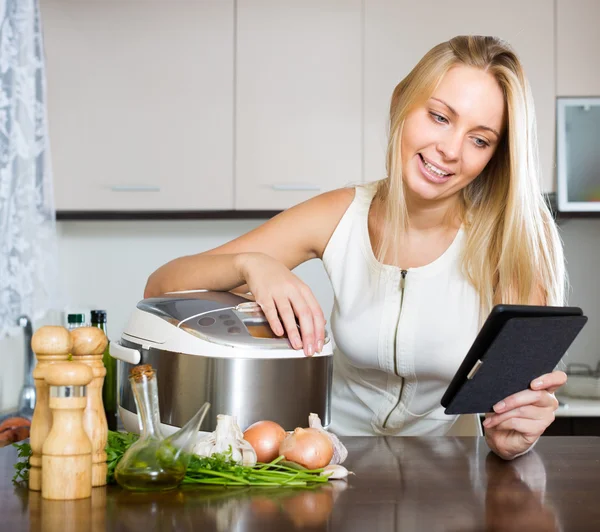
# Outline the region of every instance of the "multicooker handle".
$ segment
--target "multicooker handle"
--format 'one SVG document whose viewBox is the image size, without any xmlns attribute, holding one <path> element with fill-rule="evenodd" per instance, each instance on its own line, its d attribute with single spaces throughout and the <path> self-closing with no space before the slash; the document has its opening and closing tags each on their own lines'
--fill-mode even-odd
<svg viewBox="0 0 600 532">
<path fill-rule="evenodd" d="M 117 342 L 110 342 L 109 347 L 109 352 L 112 357 L 119 360 L 135 365 L 139 364 L 141 358 L 141 354 L 138 350 L 130 348 L 123 346 Z"/>
</svg>

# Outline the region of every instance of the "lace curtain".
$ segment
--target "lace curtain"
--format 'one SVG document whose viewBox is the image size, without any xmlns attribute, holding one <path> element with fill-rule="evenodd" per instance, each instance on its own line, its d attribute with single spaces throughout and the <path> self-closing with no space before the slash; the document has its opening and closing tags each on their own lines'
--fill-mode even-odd
<svg viewBox="0 0 600 532">
<path fill-rule="evenodd" d="M 41 318 L 52 308 L 57 308 L 58 282 L 57 242 L 48 138 L 46 104 L 46 82 L 38 0 L 0 0 L 0 339 L 13 330 L 19 315 L 25 314 L 34 320 Z"/>
</svg>

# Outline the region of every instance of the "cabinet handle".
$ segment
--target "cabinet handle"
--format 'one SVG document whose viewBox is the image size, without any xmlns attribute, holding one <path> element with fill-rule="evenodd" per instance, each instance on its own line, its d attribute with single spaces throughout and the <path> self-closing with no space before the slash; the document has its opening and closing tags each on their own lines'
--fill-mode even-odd
<svg viewBox="0 0 600 532">
<path fill-rule="evenodd" d="M 317 185 L 307 184 L 272 184 L 271 188 L 276 191 L 320 191 L 321 187 Z"/>
<path fill-rule="evenodd" d="M 143 185 L 123 185 L 121 186 L 110 186 L 111 190 L 115 192 L 159 192 L 161 188 L 157 186 Z"/>
</svg>

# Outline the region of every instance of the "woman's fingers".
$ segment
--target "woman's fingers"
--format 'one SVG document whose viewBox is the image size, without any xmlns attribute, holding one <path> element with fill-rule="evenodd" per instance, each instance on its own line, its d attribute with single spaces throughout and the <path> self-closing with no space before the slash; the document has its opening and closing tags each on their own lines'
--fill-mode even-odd
<svg viewBox="0 0 600 532">
<path fill-rule="evenodd" d="M 305 286 L 303 293 L 306 302 L 311 312 L 314 326 L 315 351 L 320 353 L 324 345 L 325 331 L 325 319 L 321 308 L 309 287 Z"/>
<path fill-rule="evenodd" d="M 493 427 L 494 430 L 501 431 L 514 431 L 526 436 L 538 436 L 542 434 L 549 424 L 548 420 L 544 419 L 535 419 L 516 417 L 511 417 Z"/>
<path fill-rule="evenodd" d="M 493 409 L 495 413 L 501 413 L 520 407 L 531 404 L 541 407 L 552 407 L 556 408 L 558 406 L 558 402 L 552 394 L 545 390 L 536 391 L 534 390 L 525 390 L 510 396 L 494 405 Z"/>
<path fill-rule="evenodd" d="M 276 305 L 279 313 L 280 318 L 287 333 L 288 338 L 291 344 L 294 349 L 302 349 L 303 344 L 297 324 L 296 317 L 289 299 L 283 297 L 275 300 Z"/>
<path fill-rule="evenodd" d="M 302 296 L 298 295 L 291 302 L 292 307 L 299 321 L 302 343 L 306 356 L 312 356 L 315 352 L 316 341 L 315 338 L 315 329 L 314 325 L 313 314 L 310 308 Z"/>
<path fill-rule="evenodd" d="M 264 314 L 271 328 L 276 335 L 281 336 L 285 333 L 281 322 L 279 318 L 278 310 L 274 302 L 271 298 L 270 302 L 264 303 L 259 303 Z"/>
<path fill-rule="evenodd" d="M 325 320 L 320 306 L 310 288 L 282 265 L 272 261 L 272 272 L 265 268 L 260 271 L 262 277 L 256 278 L 257 282 L 247 281 L 271 328 L 276 335 L 281 336 L 286 333 L 291 344 L 294 349 L 300 349 L 304 347 L 305 355 L 310 356 L 321 351 L 324 343 L 325 333 Z M 264 279 L 266 283 L 260 283 Z"/>
<path fill-rule="evenodd" d="M 562 371 L 557 370 L 547 374 L 541 376 L 533 380 L 530 385 L 533 390 L 545 390 L 549 392 L 549 393 L 553 393 L 567 382 L 567 375 Z"/>
<path fill-rule="evenodd" d="M 486 428 L 497 428 L 508 419 L 516 418 L 533 420 L 538 421 L 546 421 L 549 425 L 554 418 L 554 410 L 550 408 L 542 408 L 532 405 L 526 405 L 508 411 L 501 414 L 490 414 L 483 423 Z"/>
</svg>

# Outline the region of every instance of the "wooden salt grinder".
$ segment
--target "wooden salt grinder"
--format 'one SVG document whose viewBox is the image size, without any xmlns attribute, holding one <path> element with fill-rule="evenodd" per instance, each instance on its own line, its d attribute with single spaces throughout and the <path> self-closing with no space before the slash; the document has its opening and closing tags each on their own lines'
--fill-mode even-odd
<svg viewBox="0 0 600 532">
<path fill-rule="evenodd" d="M 45 440 L 50 431 L 52 423 L 52 418 L 49 406 L 49 393 L 48 386 L 45 381 L 45 372 L 48 367 L 58 362 L 67 361 L 72 345 L 72 340 L 67 329 L 59 326 L 45 326 L 38 329 L 32 336 L 31 345 L 33 351 L 36 355 L 37 363 L 33 371 L 33 375 L 36 389 L 36 401 L 32 418 L 30 433 L 30 442 L 32 453 L 30 459 L 29 490 L 39 491 L 42 489 L 42 448 Z"/>
<path fill-rule="evenodd" d="M 83 363 L 91 367 L 93 372 L 93 380 L 87 387 L 87 404 L 83 416 L 83 425 L 92 445 L 92 486 L 106 486 L 107 468 L 106 460 L 107 456 L 105 451 L 108 433 L 108 427 L 102 399 L 102 389 L 106 371 L 102 358 L 105 349 L 108 343 L 105 333 L 97 327 L 81 327 L 69 331 L 74 344 L 71 351 L 74 361 Z"/>
<path fill-rule="evenodd" d="M 46 380 L 50 390 L 49 404 L 53 417 L 52 427 L 43 445 L 42 468 L 42 497 L 46 499 L 63 500 L 70 500 L 90 497 L 92 490 L 92 446 L 83 426 L 83 412 L 87 405 L 86 386 L 93 380 L 93 371 L 88 365 L 75 362 L 64 362 L 51 365 L 46 371 Z"/>
</svg>

